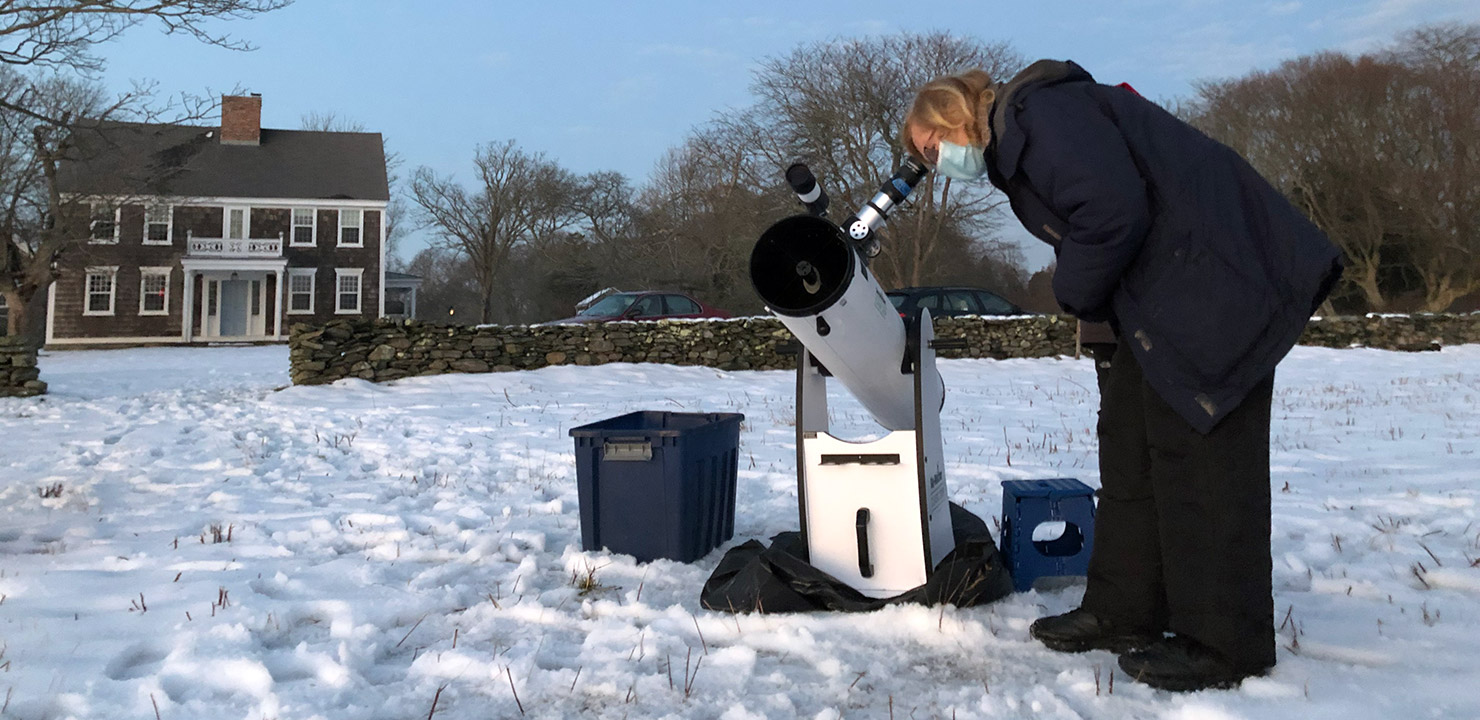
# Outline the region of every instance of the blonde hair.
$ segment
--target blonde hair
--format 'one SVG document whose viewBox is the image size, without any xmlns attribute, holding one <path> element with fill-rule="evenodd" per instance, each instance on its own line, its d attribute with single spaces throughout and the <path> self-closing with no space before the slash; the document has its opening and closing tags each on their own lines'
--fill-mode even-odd
<svg viewBox="0 0 1480 720">
<path fill-rule="evenodd" d="M 910 130 L 911 125 L 920 125 L 930 129 L 948 132 L 964 127 L 973 144 L 984 145 L 991 134 L 988 127 L 990 108 L 995 98 L 992 77 L 980 68 L 934 79 L 919 90 L 907 114 L 900 135 L 903 148 L 915 158 L 925 160 L 924 154 L 915 143 Z"/>
</svg>

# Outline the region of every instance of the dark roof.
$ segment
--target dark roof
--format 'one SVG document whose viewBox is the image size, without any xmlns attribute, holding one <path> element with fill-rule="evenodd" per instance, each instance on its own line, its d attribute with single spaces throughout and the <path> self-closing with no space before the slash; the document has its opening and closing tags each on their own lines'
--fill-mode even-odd
<svg viewBox="0 0 1480 720">
<path fill-rule="evenodd" d="M 260 145 L 224 145 L 219 142 L 220 128 L 162 124 L 104 123 L 73 128 L 74 149 L 59 169 L 58 185 L 62 192 L 107 195 L 158 195 L 197 197 L 388 200 L 389 196 L 382 139 L 379 133 L 332 132 L 262 129 Z"/>
<path fill-rule="evenodd" d="M 386 271 L 385 276 L 387 280 L 422 280 L 421 276 L 405 273 L 393 271 Z"/>
</svg>

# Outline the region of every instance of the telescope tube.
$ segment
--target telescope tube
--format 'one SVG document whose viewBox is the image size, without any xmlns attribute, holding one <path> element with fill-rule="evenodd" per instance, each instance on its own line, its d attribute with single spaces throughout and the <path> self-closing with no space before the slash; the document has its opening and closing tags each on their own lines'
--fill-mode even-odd
<svg viewBox="0 0 1480 720">
<path fill-rule="evenodd" d="M 842 228 L 821 217 L 826 211 L 826 196 L 806 165 L 796 164 L 786 169 L 787 180 L 812 215 L 797 215 L 778 221 L 764 232 L 752 251 L 750 263 L 751 282 L 762 300 L 803 345 L 835 377 L 851 391 L 882 426 L 890 430 L 915 430 L 914 383 L 906 369 L 907 337 L 904 322 L 870 272 L 863 254 L 874 255 L 879 251 L 875 231 L 883 225 L 890 210 L 903 201 L 929 170 L 923 165 L 908 157 L 867 204 L 844 222 Z"/>
<path fill-rule="evenodd" d="M 750 263 L 751 282 L 766 305 L 822 365 L 851 391 L 880 424 L 890 430 L 912 430 L 915 424 L 913 377 L 903 371 L 906 348 L 905 324 L 865 264 L 852 241 L 834 224 L 817 216 L 799 215 L 780 220 L 763 233 L 752 252 Z"/>
</svg>

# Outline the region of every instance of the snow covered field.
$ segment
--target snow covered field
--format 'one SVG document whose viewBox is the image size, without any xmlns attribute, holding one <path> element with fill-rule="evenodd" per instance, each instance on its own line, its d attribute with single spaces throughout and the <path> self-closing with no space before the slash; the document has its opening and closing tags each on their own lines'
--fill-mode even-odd
<svg viewBox="0 0 1480 720">
<path fill-rule="evenodd" d="M 737 616 L 700 610 L 697 595 L 722 551 L 689 565 L 581 551 L 571 427 L 635 410 L 744 412 L 735 543 L 795 528 L 791 374 L 648 365 L 550 368 L 528 372 L 419 378 L 382 386 L 352 380 L 325 387 L 288 387 L 285 347 L 52 352 L 41 360 L 50 396 L 0 404 L 0 718 L 298 719 L 579 717 L 766 718 L 1315 718 L 1480 718 L 1480 345 L 1419 354 L 1297 348 L 1278 373 L 1273 434 L 1275 599 L 1282 646 L 1278 668 L 1236 690 L 1173 695 L 1130 683 L 1108 653 L 1056 655 L 1027 637 L 1029 621 L 1076 606 L 1081 588 L 1021 594 L 979 609 L 900 607 L 865 615 Z M 1096 486 L 1093 375 L 1088 360 L 942 361 L 948 394 L 943 423 L 951 497 L 985 519 L 998 516 L 1003 479 L 1073 476 Z M 854 400 L 834 394 L 835 425 L 867 433 L 871 422 Z"/>
</svg>

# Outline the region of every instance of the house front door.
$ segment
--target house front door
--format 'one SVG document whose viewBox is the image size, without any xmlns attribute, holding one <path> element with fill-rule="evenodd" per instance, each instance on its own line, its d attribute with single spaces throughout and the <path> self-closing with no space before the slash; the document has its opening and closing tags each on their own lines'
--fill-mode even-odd
<svg viewBox="0 0 1480 720">
<path fill-rule="evenodd" d="M 249 305 L 249 282 L 245 280 L 227 280 L 220 283 L 220 297 L 219 334 L 224 337 L 243 336 L 247 334 Z"/>
</svg>

